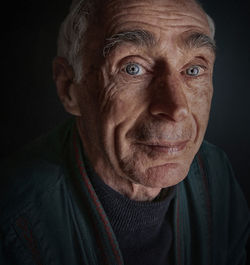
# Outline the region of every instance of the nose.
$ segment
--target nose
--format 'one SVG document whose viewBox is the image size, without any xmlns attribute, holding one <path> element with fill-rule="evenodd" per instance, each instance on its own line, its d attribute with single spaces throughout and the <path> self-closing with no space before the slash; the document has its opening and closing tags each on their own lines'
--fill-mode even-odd
<svg viewBox="0 0 250 265">
<path fill-rule="evenodd" d="M 152 115 L 161 118 L 165 118 L 177 122 L 184 120 L 188 116 L 189 112 L 188 101 L 184 90 L 184 86 L 181 81 L 175 75 L 169 75 L 162 79 L 155 80 L 155 84 L 152 85 L 152 89 L 151 100 L 149 110 Z"/>
</svg>

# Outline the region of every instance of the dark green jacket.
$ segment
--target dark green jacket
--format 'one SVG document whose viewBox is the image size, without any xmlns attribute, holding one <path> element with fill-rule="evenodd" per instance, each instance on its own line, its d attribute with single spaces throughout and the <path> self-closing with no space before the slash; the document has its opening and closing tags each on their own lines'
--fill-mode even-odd
<svg viewBox="0 0 250 265">
<path fill-rule="evenodd" d="M 79 138 L 76 130 L 74 121 L 69 121 L 55 130 L 47 136 L 41 138 L 25 149 L 2 163 L 1 167 L 0 190 L 0 265 L 35 265 L 74 265 L 78 264 L 89 265 L 104 265 L 123 264 L 122 258 L 117 241 L 104 211 L 86 174 L 82 158 Z M 204 141 L 192 164 L 187 178 L 177 185 L 177 194 L 174 200 L 174 214 L 172 218 L 174 235 L 173 248 L 175 260 L 175 264 L 182 265 L 233 265 L 244 264 L 245 256 L 244 247 L 248 238 L 249 224 L 249 212 L 246 202 L 234 177 L 229 163 L 224 153 L 216 147 Z"/>
</svg>

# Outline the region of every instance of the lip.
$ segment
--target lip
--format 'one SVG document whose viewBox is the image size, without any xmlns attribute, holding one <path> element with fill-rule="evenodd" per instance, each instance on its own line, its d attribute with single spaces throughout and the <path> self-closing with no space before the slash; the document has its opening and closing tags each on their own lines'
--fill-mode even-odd
<svg viewBox="0 0 250 265">
<path fill-rule="evenodd" d="M 144 146 L 145 148 L 149 148 L 152 150 L 164 153 L 170 154 L 179 152 L 185 149 L 186 146 L 188 142 L 188 140 L 184 140 L 186 141 L 170 142 L 156 142 L 158 143 L 153 142 L 147 143 L 141 142 L 137 144 Z"/>
</svg>

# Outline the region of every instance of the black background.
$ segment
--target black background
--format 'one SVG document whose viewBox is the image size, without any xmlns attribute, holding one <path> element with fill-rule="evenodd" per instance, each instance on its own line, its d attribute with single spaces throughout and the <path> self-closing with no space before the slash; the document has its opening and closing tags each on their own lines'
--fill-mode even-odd
<svg viewBox="0 0 250 265">
<path fill-rule="evenodd" d="M 5 157 L 53 127 L 68 116 L 64 111 L 57 97 L 55 86 L 52 79 L 51 68 L 51 62 L 56 53 L 56 42 L 59 25 L 66 14 L 71 1 L 67 0 L 41 1 L 19 1 L 15 0 L 1 8 L 1 37 L 2 41 L 1 58 L 2 65 L 1 78 L 1 112 L 2 116 L 0 157 Z M 210 120 L 207 132 L 206 139 L 224 149 L 230 159 L 237 178 L 249 203 L 250 199 L 249 189 L 250 179 L 250 86 L 250 10 L 247 0 L 243 1 L 229 0 L 225 1 L 203 0 L 202 2 L 205 9 L 213 18 L 216 24 L 216 39 L 218 47 L 214 78 L 214 96 Z"/>
</svg>

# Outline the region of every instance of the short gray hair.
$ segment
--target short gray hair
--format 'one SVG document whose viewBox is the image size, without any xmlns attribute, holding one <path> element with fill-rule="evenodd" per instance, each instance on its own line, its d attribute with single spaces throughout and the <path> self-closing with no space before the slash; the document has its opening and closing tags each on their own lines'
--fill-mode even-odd
<svg viewBox="0 0 250 265">
<path fill-rule="evenodd" d="M 60 28 L 57 43 L 57 55 L 64 58 L 68 60 L 68 62 L 73 68 L 75 75 L 74 79 L 76 82 L 80 82 L 82 78 L 82 68 L 83 64 L 82 59 L 83 59 L 81 55 L 84 45 L 84 40 L 85 42 L 84 36 L 89 24 L 89 18 L 93 12 L 95 7 L 94 2 L 96 1 L 90 0 L 74 0 L 70 8 L 69 13 L 65 19 L 62 23 Z"/>
<path fill-rule="evenodd" d="M 78 83 L 82 80 L 83 74 L 83 67 L 84 63 L 81 55 L 84 47 L 85 41 L 84 37 L 86 32 L 88 28 L 89 22 L 91 17 L 96 10 L 98 1 L 94 0 L 73 0 L 69 13 L 61 25 L 59 32 L 58 40 L 57 45 L 57 55 L 61 57 L 65 58 L 72 67 L 75 73 L 74 80 Z M 215 26 L 214 22 L 210 16 L 206 13 L 212 39 L 214 38 L 215 32 Z M 200 2 L 196 1 L 200 7 Z"/>
</svg>

